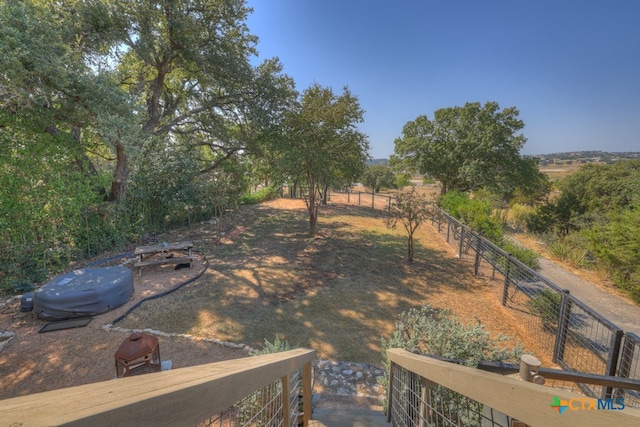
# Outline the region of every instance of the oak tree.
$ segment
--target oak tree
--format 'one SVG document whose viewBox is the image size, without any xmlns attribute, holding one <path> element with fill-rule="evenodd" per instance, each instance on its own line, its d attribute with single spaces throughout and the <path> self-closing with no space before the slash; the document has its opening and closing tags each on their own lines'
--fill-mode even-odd
<svg viewBox="0 0 640 427">
<path fill-rule="evenodd" d="M 286 121 L 285 136 L 280 142 L 276 149 L 279 153 L 279 169 L 283 175 L 300 184 L 305 190 L 304 197 L 309 214 L 310 231 L 314 235 L 317 231 L 318 209 L 323 200 L 328 185 L 336 178 L 353 180 L 361 174 L 367 159 L 369 146 L 367 136 L 358 129 L 357 125 L 363 121 L 363 112 L 357 98 L 345 87 L 341 95 L 334 94 L 333 89 L 314 84 L 304 91 L 297 107 L 291 110 Z"/>
<path fill-rule="evenodd" d="M 497 102 L 488 102 L 483 105 L 476 102 L 437 110 L 432 120 L 423 115 L 405 124 L 402 137 L 395 140 L 395 163 L 402 162 L 421 173 L 434 178 L 440 182 L 442 195 L 452 189 L 463 191 L 484 188 L 501 195 L 513 193 L 515 185 L 524 184 L 532 170 L 528 161 L 522 159 L 519 153 L 527 139 L 520 132 L 524 126 L 523 120 L 518 119 L 519 112 L 514 106 L 501 110 Z"/>
</svg>

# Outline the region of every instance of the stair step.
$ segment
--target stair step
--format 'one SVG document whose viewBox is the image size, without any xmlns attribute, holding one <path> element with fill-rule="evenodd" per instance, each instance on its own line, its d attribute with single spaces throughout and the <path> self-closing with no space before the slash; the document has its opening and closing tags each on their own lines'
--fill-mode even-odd
<svg viewBox="0 0 640 427">
<path fill-rule="evenodd" d="M 318 427 L 328 426 L 335 427 L 389 427 L 386 417 L 381 411 L 369 409 L 362 409 L 356 408 L 352 409 L 346 408 L 316 408 L 312 416 L 313 420 L 309 426 Z"/>
<path fill-rule="evenodd" d="M 314 409 L 312 413 L 312 421 L 309 425 L 313 427 L 383 427 L 381 426 L 389 427 L 380 402 L 377 398 L 355 396 L 351 395 L 335 395 L 322 393 L 314 395 Z"/>
</svg>

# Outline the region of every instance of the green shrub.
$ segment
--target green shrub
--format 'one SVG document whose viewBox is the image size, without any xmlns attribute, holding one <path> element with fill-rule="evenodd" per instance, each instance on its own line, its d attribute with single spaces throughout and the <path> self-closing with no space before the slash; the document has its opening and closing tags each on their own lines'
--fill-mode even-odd
<svg viewBox="0 0 640 427">
<path fill-rule="evenodd" d="M 514 243 L 508 241 L 504 241 L 500 246 L 501 246 L 503 250 L 510 254 L 519 261 L 535 271 L 539 268 L 539 255 L 534 251 Z"/>
<path fill-rule="evenodd" d="M 640 252 L 640 203 L 636 206 L 612 212 L 607 216 L 607 221 L 603 221 L 595 225 L 589 230 L 584 230 L 581 234 L 585 236 L 589 248 L 598 260 L 611 275 L 616 285 L 630 293 L 633 298 L 640 302 L 640 263 L 637 256 Z"/>
<path fill-rule="evenodd" d="M 269 342 L 265 337 L 264 341 L 264 345 L 261 350 L 260 349 L 255 355 L 263 355 L 270 354 L 287 351 L 292 349 L 292 348 L 286 339 L 282 340 L 277 334 L 273 342 L 274 343 Z"/>
<path fill-rule="evenodd" d="M 552 332 L 557 330 L 560 313 L 562 297 L 560 294 L 550 289 L 544 289 L 544 290 L 534 295 L 529 302 L 529 307 L 530 313 L 540 317 L 544 328 Z"/>
<path fill-rule="evenodd" d="M 387 374 L 389 370 L 389 361 L 385 352 L 391 348 L 399 348 L 418 353 L 462 360 L 467 366 L 476 367 L 479 361 L 517 362 L 523 349 L 519 344 L 511 349 L 504 348 L 499 344 L 510 338 L 499 336 L 493 340 L 479 321 L 464 324 L 447 311 L 433 308 L 429 305 L 424 305 L 420 308 L 413 308 L 400 315 L 392 334 L 388 339 L 382 338 L 383 361 Z M 441 388 L 431 395 L 434 406 L 445 408 L 449 416 L 456 418 L 455 425 L 480 425 L 479 413 L 482 409 L 482 405 L 452 391 Z M 383 383 L 388 384 L 388 378 L 384 378 Z"/>
<path fill-rule="evenodd" d="M 560 239 L 556 239 L 548 245 L 548 249 L 550 253 L 553 257 L 557 258 L 563 261 L 569 259 L 570 248 Z"/>
<path fill-rule="evenodd" d="M 243 194 L 240 198 L 239 203 L 245 205 L 258 204 L 278 197 L 278 193 L 276 189 L 269 187 L 264 187 L 255 192 L 251 193 L 247 193 Z"/>
<path fill-rule="evenodd" d="M 499 241 L 503 237 L 502 220 L 493 215 L 493 208 L 489 200 L 469 199 L 467 194 L 455 191 L 451 191 L 440 197 L 439 202 L 440 206 L 451 215 L 486 238 L 495 242 Z"/>
<path fill-rule="evenodd" d="M 519 204 L 514 204 L 510 209 L 507 219 L 508 224 L 517 231 L 530 231 L 527 224 L 531 223 L 533 215 L 535 215 L 535 208 L 527 205 Z"/>
<path fill-rule="evenodd" d="M 413 308 L 401 314 L 390 337 L 386 339 L 382 337 L 383 359 L 383 364 L 388 367 L 388 360 L 386 356 L 386 350 L 393 348 L 402 348 L 409 351 L 416 351 L 420 353 L 463 360 L 468 366 L 477 366 L 479 361 L 517 361 L 522 351 L 521 345 L 517 345 L 511 349 L 507 349 L 499 344 L 511 338 L 500 336 L 493 340 L 479 320 L 465 324 L 453 315 L 446 309 L 442 310 L 433 308 L 428 304 L 418 308 Z"/>
<path fill-rule="evenodd" d="M 394 178 L 394 184 L 395 188 L 400 189 L 404 188 L 405 187 L 411 185 L 410 175 L 408 174 L 396 174 Z"/>
</svg>

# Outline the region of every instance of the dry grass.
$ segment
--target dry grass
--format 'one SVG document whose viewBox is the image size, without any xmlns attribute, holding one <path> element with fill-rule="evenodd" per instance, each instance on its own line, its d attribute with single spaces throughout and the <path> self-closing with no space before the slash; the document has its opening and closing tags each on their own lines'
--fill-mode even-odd
<svg viewBox="0 0 640 427">
<path fill-rule="evenodd" d="M 405 262 L 406 236 L 403 230 L 388 230 L 384 224 L 382 214 L 369 208 L 336 204 L 322 208 L 320 219 L 320 235 L 313 237 L 309 236 L 306 211 L 302 201 L 281 199 L 256 206 L 243 207 L 231 217 L 234 228 L 221 246 L 213 246 L 207 227 L 190 230 L 187 237 L 194 239 L 197 248 L 207 255 L 210 265 L 203 279 L 164 298 L 146 303 L 119 325 L 130 328 L 148 327 L 168 332 L 183 333 L 229 341 L 260 347 L 265 339 L 272 341 L 277 334 L 294 345 L 315 348 L 321 358 L 380 363 L 380 336 L 389 336 L 399 313 L 427 302 L 439 308 L 449 308 L 463 320 L 481 320 L 492 333 L 513 336 L 520 342 L 525 337 L 499 302 L 500 284 L 485 276 L 474 277 L 471 265 L 455 257 L 454 252 L 428 223 L 417 230 L 416 261 L 410 265 Z"/>
<path fill-rule="evenodd" d="M 578 267 L 565 259 L 557 257 L 550 251 L 545 243 L 541 241 L 539 237 L 530 233 L 518 233 L 513 235 L 522 245 L 535 251 L 543 257 L 552 261 L 556 264 L 596 286 L 602 290 L 623 299 L 632 304 L 637 304 L 629 296 L 613 283 L 608 273 L 601 269 L 590 269 Z"/>
</svg>

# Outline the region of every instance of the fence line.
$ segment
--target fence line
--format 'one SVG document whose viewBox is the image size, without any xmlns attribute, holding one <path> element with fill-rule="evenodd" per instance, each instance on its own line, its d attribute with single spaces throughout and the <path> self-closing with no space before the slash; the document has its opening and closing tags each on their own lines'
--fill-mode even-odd
<svg viewBox="0 0 640 427">
<path fill-rule="evenodd" d="M 632 333 L 625 333 L 616 325 L 578 299 L 567 290 L 536 272 L 441 209 L 437 207 L 432 223 L 451 246 L 456 249 L 459 257 L 474 256 L 474 274 L 478 274 L 483 263 L 488 265 L 494 279 L 496 272 L 503 276 L 502 305 L 511 309 L 527 333 L 546 349 L 554 362 L 566 369 L 574 371 L 640 380 L 640 337 Z M 393 202 L 390 196 L 357 191 L 344 193 L 335 192 L 330 195 L 330 201 L 353 204 L 386 210 Z M 624 394 L 630 405 L 640 407 L 640 393 L 635 391 L 613 390 L 609 387 L 576 383 L 577 390 L 591 397 L 609 398 L 614 394 Z"/>
<path fill-rule="evenodd" d="M 618 370 L 624 333 L 621 329 L 564 289 L 525 265 L 442 210 L 437 207 L 437 213 L 434 217 L 439 232 L 444 233 L 445 226 L 447 242 L 457 249 L 460 257 L 464 256 L 473 251 L 475 256 L 474 270 L 477 275 L 482 262 L 488 263 L 492 269 L 492 276 L 497 270 L 504 278 L 502 304 L 512 309 L 528 334 L 536 339 L 552 356 L 553 361 L 566 369 L 581 372 L 614 376 Z M 611 397 L 613 390 L 609 387 L 578 384 L 580 391 L 589 396 L 606 398 Z M 639 379 L 640 370 L 637 363 L 630 366 L 627 378 Z M 632 358 L 640 351 L 640 346 L 636 345 L 627 349 Z"/>
</svg>

